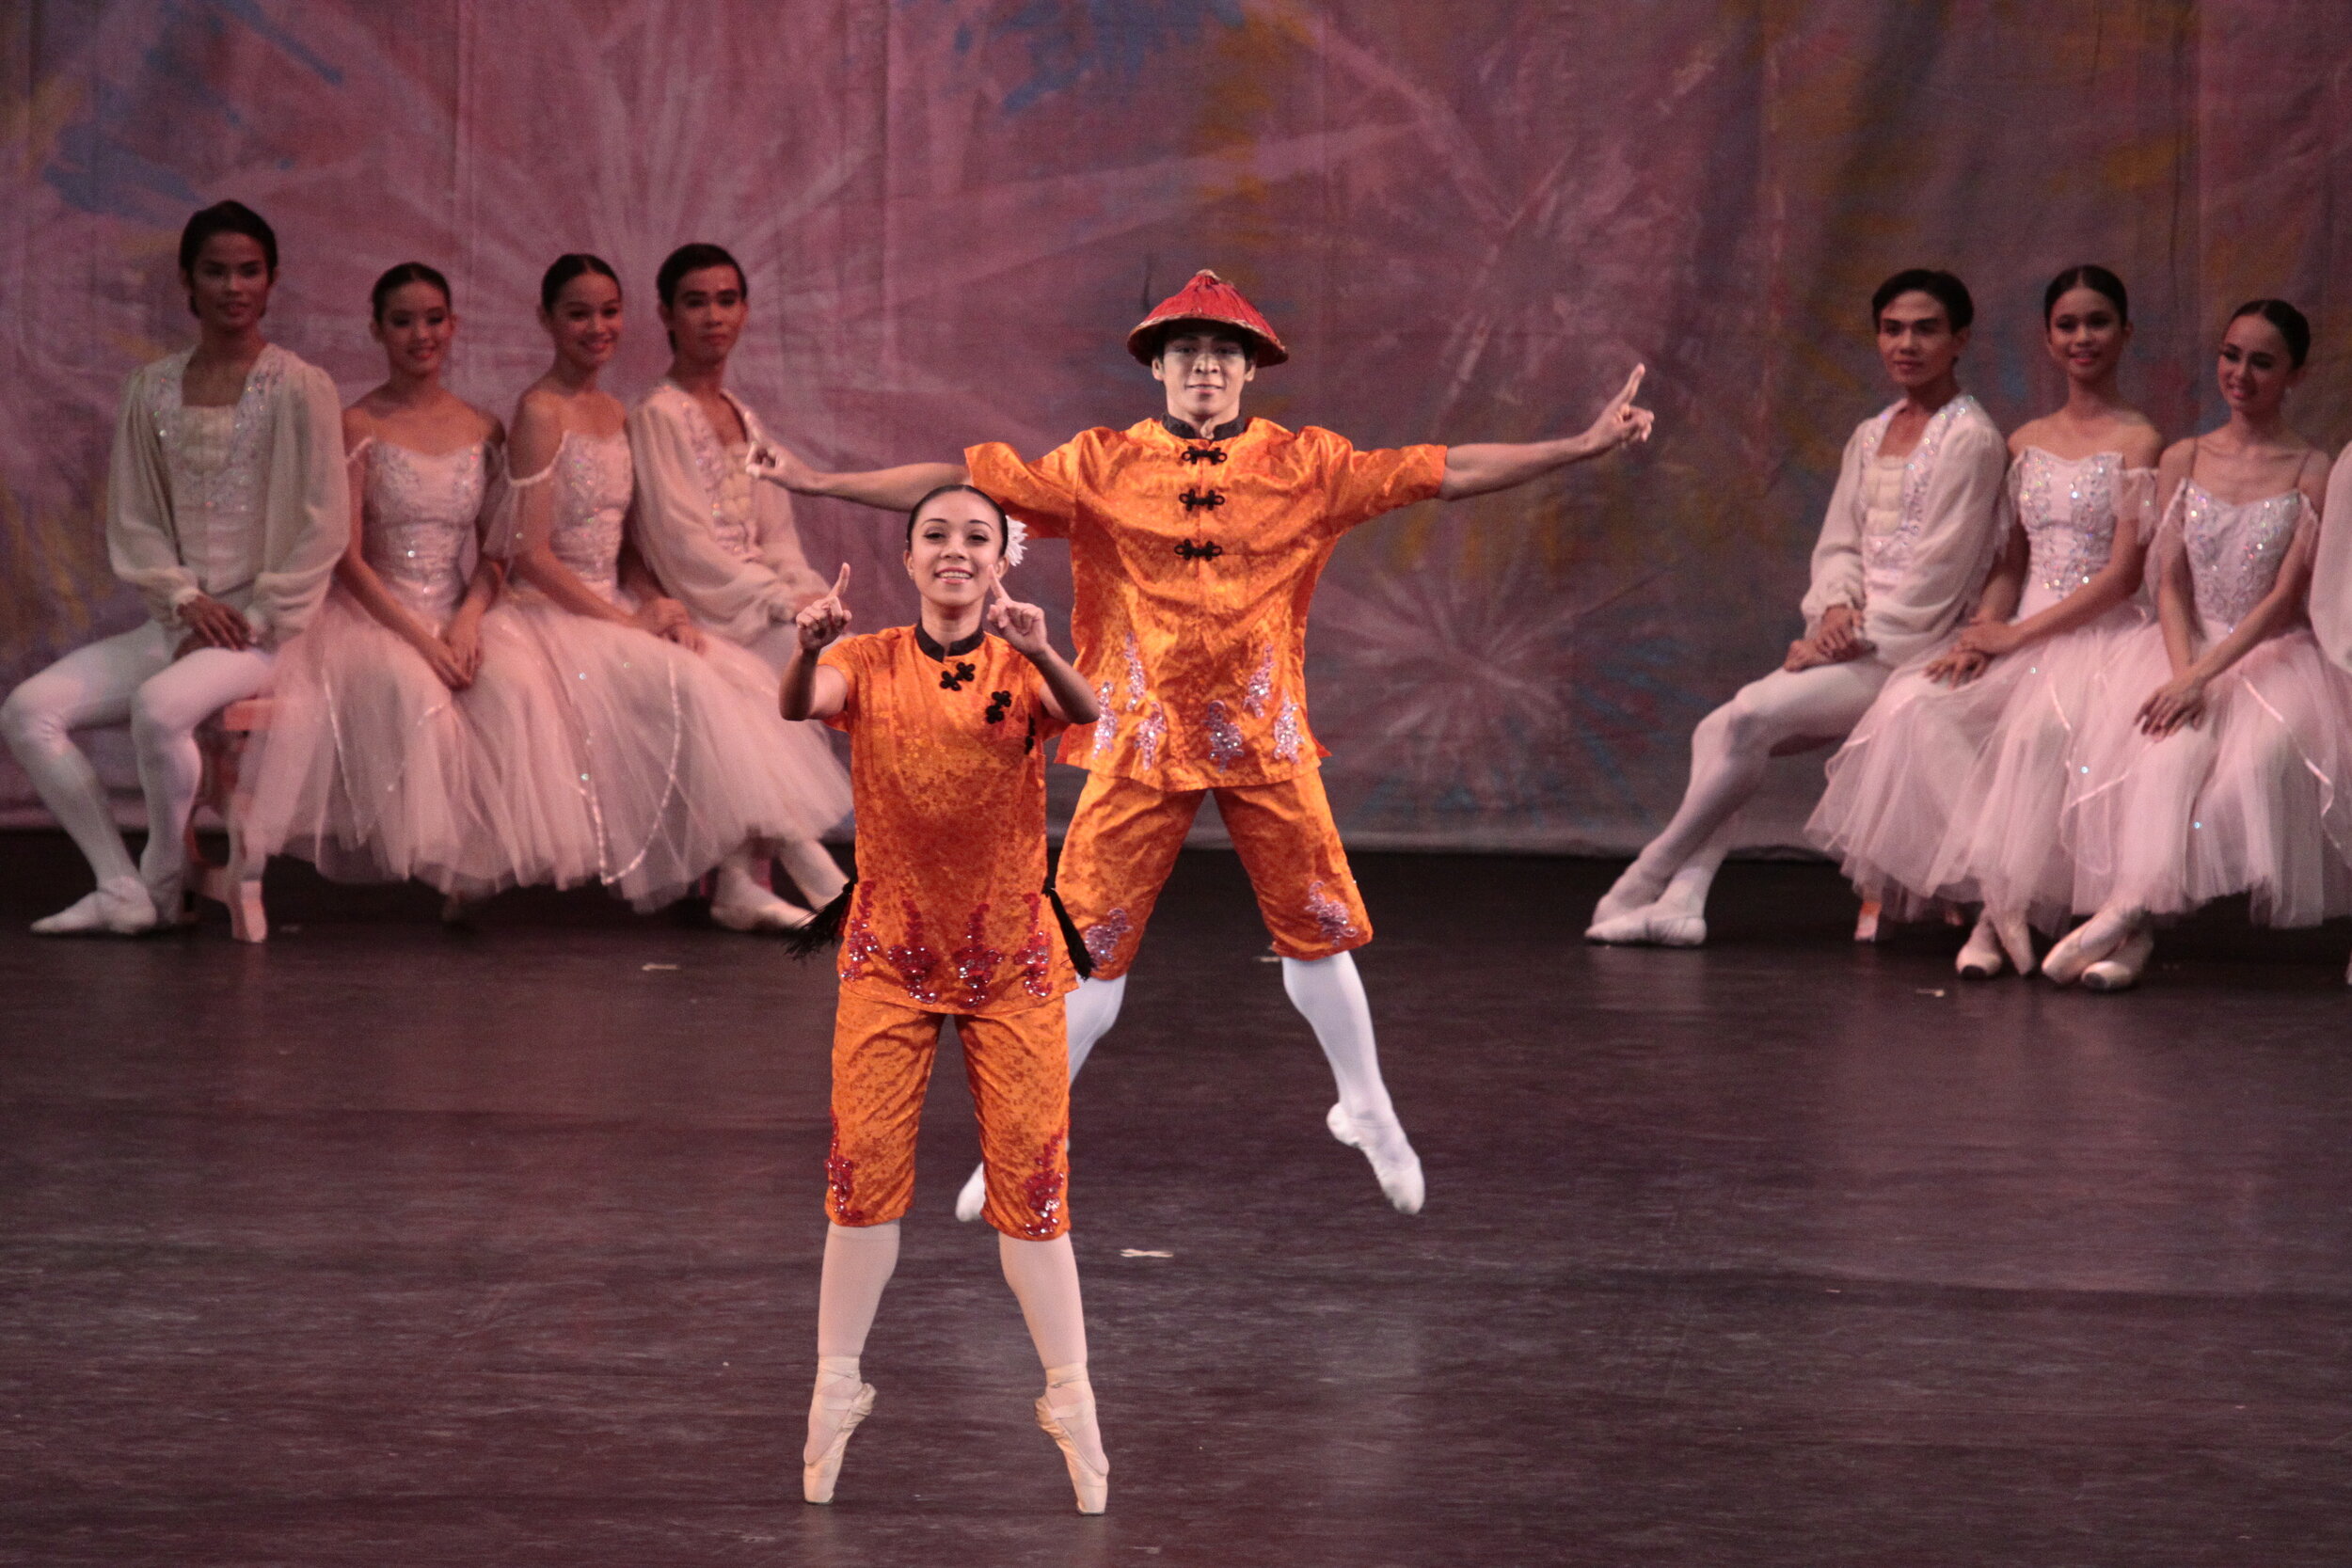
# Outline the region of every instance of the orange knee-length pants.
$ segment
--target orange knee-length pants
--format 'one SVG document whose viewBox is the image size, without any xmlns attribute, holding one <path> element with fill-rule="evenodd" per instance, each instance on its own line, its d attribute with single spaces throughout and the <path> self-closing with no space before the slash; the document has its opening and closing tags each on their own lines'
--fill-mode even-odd
<svg viewBox="0 0 2352 1568">
<path fill-rule="evenodd" d="M 1372 926 L 1349 868 L 1318 772 L 1311 771 L 1277 783 L 1216 789 L 1219 813 L 1250 879 L 1273 948 L 1283 957 L 1311 961 L 1354 949 L 1372 940 Z M 1057 873 L 1057 885 L 1100 979 L 1115 978 L 1127 973 L 1161 890 L 1207 791 L 1165 791 L 1114 774 L 1092 772 L 1073 816 Z"/>
<path fill-rule="evenodd" d="M 898 1220 L 911 1205 L 919 1117 L 945 1019 L 953 1016 L 961 1045 L 985 1161 L 987 1197 L 982 1215 L 992 1227 L 1020 1240 L 1049 1241 L 1068 1230 L 1068 1063 L 1063 1000 L 1000 1016 L 948 1015 L 884 1002 L 845 990 L 839 995 L 833 1057 L 833 1140 L 827 1164 L 829 1218 L 845 1227 L 868 1227 Z"/>
</svg>

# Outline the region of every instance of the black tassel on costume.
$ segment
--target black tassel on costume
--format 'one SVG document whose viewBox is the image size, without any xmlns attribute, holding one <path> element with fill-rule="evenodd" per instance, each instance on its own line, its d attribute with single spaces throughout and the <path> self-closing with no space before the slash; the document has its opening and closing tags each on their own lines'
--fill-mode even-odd
<svg viewBox="0 0 2352 1568">
<path fill-rule="evenodd" d="M 1057 917 L 1073 971 L 1081 980 L 1091 978 L 1093 966 L 1090 955 L 1083 941 L 1057 891 L 1050 872 L 1045 891 Z"/>
<path fill-rule="evenodd" d="M 804 960 L 839 944 L 857 886 L 856 879 L 852 879 L 836 897 L 817 912 L 807 924 L 784 935 L 783 943 L 793 958 Z"/>
</svg>

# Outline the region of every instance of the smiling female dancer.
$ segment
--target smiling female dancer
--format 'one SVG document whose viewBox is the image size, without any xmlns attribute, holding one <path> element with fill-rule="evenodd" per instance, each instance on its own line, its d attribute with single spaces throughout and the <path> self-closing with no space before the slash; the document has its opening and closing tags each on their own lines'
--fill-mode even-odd
<svg viewBox="0 0 2352 1568">
<path fill-rule="evenodd" d="M 2132 635 L 2082 737 L 2068 825 L 2075 866 L 2076 908 L 2096 912 L 2049 952 L 2042 968 L 2051 980 L 2111 991 L 2136 984 L 2153 949 L 2152 922 L 2243 892 L 2258 923 L 2300 927 L 2352 911 L 2352 689 L 2324 657 L 2302 614 L 2320 530 L 2327 459 L 2286 423 L 2284 400 L 2303 375 L 2312 336 L 2302 313 L 2281 300 L 2255 300 L 2233 313 L 2219 350 L 2217 379 L 2231 413 L 2223 427 L 2169 448 L 2159 467 L 2159 491 L 2169 499 L 2156 546 L 2161 570 L 2158 622 Z"/>
<path fill-rule="evenodd" d="M 999 1262 L 1021 1305 L 1047 1379 L 1035 1417 L 1062 1449 L 1081 1513 L 1103 1512 L 1108 1467 L 1097 1429 L 1076 1265 L 1068 1232 L 1068 1080 L 1063 997 L 1075 979 L 1047 879 L 1043 742 L 1069 724 L 1097 717 L 1095 695 L 1050 645 L 1041 610 L 1007 600 L 982 610 L 1019 549 L 1002 510 L 977 489 L 954 483 L 922 499 L 909 514 L 905 564 L 922 600 L 918 624 L 834 642 L 850 619 L 839 597 L 850 574 L 797 616 L 798 642 L 782 678 L 781 712 L 823 719 L 850 735 L 859 820 L 859 879 L 800 944 L 844 937 L 833 1067 L 834 1138 L 827 1164 L 829 1226 L 818 1306 L 818 1367 L 803 1458 L 805 1499 L 830 1502 L 848 1440 L 876 1402 L 858 1367 L 865 1340 L 898 1256 L 899 1223 L 911 1201 L 916 1126 L 943 1022 L 952 1016 L 961 1044 L 988 1170 L 984 1217 L 999 1233 Z"/>
<path fill-rule="evenodd" d="M 135 371 L 125 388 L 107 484 L 106 541 L 116 575 L 140 591 L 151 618 L 135 628 L 79 649 L 20 685 L 0 708 L 0 731 L 47 806 L 88 859 L 97 890 L 32 927 L 40 934 L 134 933 L 183 918 L 186 867 L 185 831 L 202 775 L 195 727 L 227 705 L 268 689 L 279 647 L 309 623 L 325 593 L 349 528 L 336 390 L 326 374 L 263 339 L 262 325 L 279 264 L 275 231 L 252 210 L 228 200 L 196 213 L 180 237 L 179 276 L 200 330 L 199 343 Z M 94 767 L 72 740 L 72 730 L 129 721 L 150 826 L 139 863 L 133 863 Z"/>
<path fill-rule="evenodd" d="M 1763 783 L 1770 758 L 1831 745 L 1848 735 L 1900 664 L 1938 647 L 1967 611 L 1999 546 L 1998 500 L 2005 456 L 1999 430 L 1957 383 L 1956 367 L 1968 340 L 1974 307 L 1964 285 L 1947 273 L 1914 269 L 1886 279 L 1871 299 L 1871 319 L 1881 360 L 1902 398 L 1855 428 L 1812 561 L 1812 583 L 1803 604 L 1807 634 L 1790 645 L 1780 668 L 1747 686 L 1701 721 L 1692 735 L 1691 781 L 1672 820 L 1641 852 L 1595 908 L 1587 941 L 1691 946 L 1706 941 L 1706 895 L 1735 836 L 1739 813 Z"/>
<path fill-rule="evenodd" d="M 244 774 L 247 842 L 262 855 L 294 852 L 332 877 L 358 880 L 420 879 L 451 894 L 479 895 L 546 870 L 545 858 L 517 843 L 499 768 L 466 700 L 484 663 L 483 621 L 501 584 L 498 563 L 479 552 L 479 525 L 505 463 L 500 421 L 447 390 L 440 378 L 458 323 L 446 280 L 433 267 L 407 261 L 384 273 L 371 292 L 371 332 L 386 352 L 388 379 L 343 413 L 353 506 L 351 539 L 321 613 L 280 659 L 271 725 L 258 736 Z"/>
<path fill-rule="evenodd" d="M 633 481 L 622 406 L 596 385 L 623 328 L 622 293 L 608 264 L 590 255 L 562 256 L 543 278 L 541 317 L 555 348 L 554 366 L 521 396 L 511 436 L 512 485 L 500 546 L 511 554 L 511 591 L 489 613 L 485 631 L 522 638 L 539 656 L 533 665 L 485 665 L 481 686 L 521 685 L 484 715 L 491 747 L 507 761 L 515 805 L 563 826 L 553 880 L 600 879 L 644 909 L 676 898 L 716 865 L 721 869 L 713 913 L 727 926 L 790 926 L 807 919 L 752 880 L 741 851 L 752 842 L 813 837 L 848 811 L 848 793 L 836 768 L 810 769 L 776 719 L 769 676 L 729 679 L 717 662 L 753 657 L 726 642 L 707 642 L 681 605 L 659 595 L 622 547 Z"/>
<path fill-rule="evenodd" d="M 2066 404 L 2011 435 L 2009 496 L 2017 522 L 1971 622 L 1948 650 L 1896 673 L 1828 767 L 1828 786 L 1807 828 L 1815 842 L 1839 858 L 1856 888 L 1898 918 L 1935 902 L 1983 904 L 1982 914 L 1956 962 L 1963 977 L 1992 977 L 2007 960 L 2026 974 L 2036 966 L 2029 925 L 2063 930 L 2072 906 L 2073 869 L 2058 841 L 2071 743 L 2125 637 L 2148 619 L 2138 601 L 2160 438 L 2151 421 L 2120 400 L 2116 372 L 2131 331 L 2125 286 L 2106 268 L 2076 265 L 2057 276 L 2045 291 L 2045 346 L 2069 380 Z"/>
</svg>

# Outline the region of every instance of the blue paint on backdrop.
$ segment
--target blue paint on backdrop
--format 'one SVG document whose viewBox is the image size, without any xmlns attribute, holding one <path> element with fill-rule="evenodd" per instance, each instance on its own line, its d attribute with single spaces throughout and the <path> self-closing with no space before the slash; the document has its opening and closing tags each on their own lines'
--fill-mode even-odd
<svg viewBox="0 0 2352 1568">
<path fill-rule="evenodd" d="M 1246 19 L 1241 0 L 1088 0 L 1079 8 L 1059 0 L 1029 0 L 1007 17 L 987 26 L 986 39 L 1019 38 L 1027 42 L 1032 72 L 1005 97 L 1004 109 L 1013 115 L 1101 74 L 1130 85 L 1155 57 L 1197 47 L 1211 24 L 1237 29 Z M 967 53 L 981 40 L 968 23 L 958 25 L 953 40 L 958 53 Z"/>
</svg>

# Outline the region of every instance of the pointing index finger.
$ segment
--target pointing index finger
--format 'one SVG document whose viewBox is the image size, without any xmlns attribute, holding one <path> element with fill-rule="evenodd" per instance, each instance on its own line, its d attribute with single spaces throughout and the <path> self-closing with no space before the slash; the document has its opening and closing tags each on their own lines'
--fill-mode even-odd
<svg viewBox="0 0 2352 1568">
<path fill-rule="evenodd" d="M 1645 378 L 1646 370 L 1645 363 L 1637 363 L 1630 374 L 1620 396 L 1622 401 L 1629 402 L 1635 396 Z"/>
</svg>

